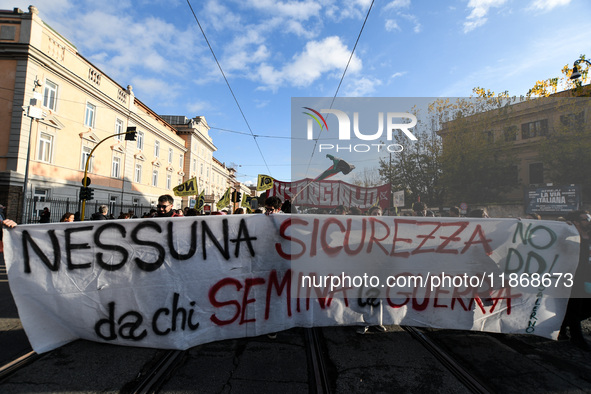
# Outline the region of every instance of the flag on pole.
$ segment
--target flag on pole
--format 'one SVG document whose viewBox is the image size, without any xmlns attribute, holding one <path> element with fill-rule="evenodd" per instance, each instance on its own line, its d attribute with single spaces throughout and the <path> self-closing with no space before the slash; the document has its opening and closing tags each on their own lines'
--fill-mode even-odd
<svg viewBox="0 0 591 394">
<path fill-rule="evenodd" d="M 242 198 L 241 203 L 241 207 L 246 209 L 249 214 L 251 211 L 250 202 L 252 197 L 244 195 Z"/>
<path fill-rule="evenodd" d="M 270 176 L 262 174 L 259 174 L 258 177 L 257 187 L 256 191 L 264 191 L 272 188 L 274 179 Z"/>
<path fill-rule="evenodd" d="M 205 200 L 204 193 L 204 188 L 201 193 L 200 193 L 198 197 L 195 205 L 195 209 L 199 212 L 202 211 L 202 210 L 204 206 L 204 198 Z"/>
<path fill-rule="evenodd" d="M 231 188 L 230 186 L 222 197 L 216 204 L 216 208 L 219 210 L 229 205 L 231 200 Z"/>
<path fill-rule="evenodd" d="M 317 177 L 314 181 L 320 181 L 331 177 L 341 172 L 346 175 L 352 171 L 356 167 L 339 158 L 333 156 L 327 153 L 326 157 L 333 161 L 333 165 L 330 167 Z"/>
<path fill-rule="evenodd" d="M 372 209 L 370 208 L 375 207 L 379 206 L 380 198 L 379 196 L 378 196 L 375 203 L 369 208 Z"/>
<path fill-rule="evenodd" d="M 194 177 L 179 185 L 173 188 L 173 193 L 174 191 L 175 196 L 185 196 L 196 195 L 197 193 L 197 181 L 195 177 Z"/>
</svg>

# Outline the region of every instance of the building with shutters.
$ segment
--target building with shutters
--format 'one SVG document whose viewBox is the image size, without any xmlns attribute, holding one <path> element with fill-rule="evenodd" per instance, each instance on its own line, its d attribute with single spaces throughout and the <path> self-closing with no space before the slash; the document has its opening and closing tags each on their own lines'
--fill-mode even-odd
<svg viewBox="0 0 591 394">
<path fill-rule="evenodd" d="M 203 116 L 177 123 L 175 117 L 160 116 L 134 95 L 132 86 L 123 87 L 82 56 L 73 44 L 45 23 L 34 6 L 30 6 L 27 13 L 19 9 L 0 10 L 0 202 L 7 207 L 8 217 L 33 223 L 44 206 L 50 206 L 53 221 L 59 220 L 58 201 L 60 210 L 81 211 L 78 197 L 87 159 L 92 151 L 88 171 L 95 200 L 87 202 L 86 219 L 98 204 L 107 204 L 115 217 L 123 210 L 138 207 L 135 212 L 138 216 L 155 204 L 159 195 L 173 194 L 172 188 L 196 175 L 199 180 L 199 188 L 215 196 L 223 194 L 227 185 L 234 184 L 233 171 L 212 158 L 216 148 L 207 132 L 209 128 Z M 137 133 L 136 141 L 128 141 L 122 136 L 112 136 L 126 131 L 128 127 L 136 127 Z M 188 198 L 175 197 L 175 208 L 186 206 Z M 23 198 L 25 176 L 29 177 Z"/>
</svg>

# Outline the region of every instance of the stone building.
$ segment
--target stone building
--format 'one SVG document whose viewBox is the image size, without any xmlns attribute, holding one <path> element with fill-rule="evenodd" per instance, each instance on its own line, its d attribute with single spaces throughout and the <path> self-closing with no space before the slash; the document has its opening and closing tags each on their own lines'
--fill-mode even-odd
<svg viewBox="0 0 591 394">
<path fill-rule="evenodd" d="M 159 195 L 172 193 L 172 188 L 193 176 L 199 177 L 199 188 L 205 188 L 208 194 L 219 195 L 221 189 L 234 182 L 233 171 L 220 167 L 212 155 L 217 149 L 207 132 L 209 127 L 203 116 L 171 125 L 172 117 L 159 116 L 135 96 L 131 86 L 123 87 L 82 56 L 73 44 L 45 23 L 34 6 L 30 6 L 27 13 L 19 9 L 0 11 L 0 203 L 8 207 L 8 217 L 34 222 L 40 207 L 65 201 L 70 212 L 80 211 L 78 197 L 87 159 L 92 152 L 87 172 L 94 192 L 94 203 L 108 204 L 115 215 L 125 208 L 154 206 Z M 125 140 L 124 136 L 113 136 L 127 131 L 129 127 L 136 127 L 137 140 Z M 180 208 L 184 201 L 176 196 L 175 207 Z M 58 212 L 52 212 L 52 221 L 58 220 Z M 23 201 L 27 209 L 23 216 Z M 86 209 L 86 217 L 93 212 Z M 24 189 L 25 177 L 29 180 Z"/>
<path fill-rule="evenodd" d="M 443 123 L 441 129 L 437 132 L 442 138 L 443 150 L 452 149 L 452 134 L 461 128 L 484 134 L 482 141 L 493 149 L 495 142 L 503 142 L 503 151 L 495 152 L 500 161 L 509 156 L 515 161 L 507 176 L 506 183 L 512 186 L 495 201 L 471 201 L 469 205 L 473 207 L 487 207 L 494 217 L 523 217 L 528 209 L 528 192 L 537 188 L 562 186 L 566 184 L 581 183 L 581 191 L 591 178 L 586 170 L 580 167 L 580 174 L 585 174 L 586 178 L 574 177 L 567 173 L 562 177 L 551 176 L 557 174 L 550 158 L 544 156 L 543 152 L 548 150 L 548 141 L 562 141 L 550 138 L 569 138 L 579 132 L 582 137 L 578 144 L 591 144 L 591 129 L 589 120 L 591 115 L 591 99 L 584 97 L 589 95 L 589 87 L 585 86 L 581 89 L 562 92 L 547 97 L 506 103 L 501 107 Z M 589 205 L 591 195 L 582 195 L 580 206 Z M 565 154 L 561 161 L 566 162 L 571 159 Z M 453 206 L 460 201 L 450 201 Z"/>
</svg>

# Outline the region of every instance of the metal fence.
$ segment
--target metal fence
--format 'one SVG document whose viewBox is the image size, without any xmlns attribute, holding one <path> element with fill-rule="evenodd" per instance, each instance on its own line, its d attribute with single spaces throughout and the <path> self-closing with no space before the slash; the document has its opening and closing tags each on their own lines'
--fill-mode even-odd
<svg viewBox="0 0 591 394">
<path fill-rule="evenodd" d="M 24 224 L 32 224 L 40 222 L 40 215 L 44 208 L 48 208 L 50 212 L 50 222 L 59 222 L 62 217 L 66 212 L 73 213 L 78 217 L 82 207 L 81 201 L 71 198 L 53 198 L 40 200 L 37 196 L 34 198 L 27 198 L 25 207 Z M 107 205 L 109 208 L 108 216 L 114 218 L 118 218 L 121 212 L 132 212 L 134 216 L 140 217 L 145 213 L 149 212 L 153 207 L 149 205 L 128 205 L 110 202 L 96 200 L 86 201 L 84 220 L 89 220 L 94 213 L 97 212 L 101 205 Z"/>
</svg>

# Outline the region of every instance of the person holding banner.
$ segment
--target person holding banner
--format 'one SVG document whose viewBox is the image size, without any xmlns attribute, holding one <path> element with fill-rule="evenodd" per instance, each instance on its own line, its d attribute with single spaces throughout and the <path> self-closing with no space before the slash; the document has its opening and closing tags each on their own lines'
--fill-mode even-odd
<svg viewBox="0 0 591 394">
<path fill-rule="evenodd" d="M 272 197 L 268 197 L 265 201 L 265 208 L 266 210 L 265 215 L 276 214 L 280 214 L 284 212 L 282 210 L 281 212 L 282 203 L 281 199 L 279 197 L 275 196 L 270 196 Z"/>
<path fill-rule="evenodd" d="M 168 194 L 162 195 L 158 198 L 158 203 L 157 208 L 156 217 L 173 217 L 180 216 L 172 208 L 174 201 L 173 197 Z"/>
<path fill-rule="evenodd" d="M 75 218 L 75 217 L 74 213 L 66 212 L 62 217 L 60 220 L 60 222 L 74 222 Z"/>
<path fill-rule="evenodd" d="M 386 327 L 382 325 L 382 309 L 383 307 L 381 299 L 374 299 L 374 301 L 366 303 L 361 299 L 358 299 L 358 304 L 361 306 L 369 307 L 371 315 L 374 311 L 374 307 L 379 308 L 379 324 L 371 327 L 380 332 L 387 332 Z M 371 207 L 368 211 L 368 216 L 382 216 L 382 210 L 379 204 Z M 361 335 L 365 334 L 369 331 L 370 327 L 368 324 L 357 329 L 356 332 Z"/>
<path fill-rule="evenodd" d="M 6 226 L 4 227 L 12 228 L 17 226 L 16 222 L 13 221 L 9 219 L 4 219 L 2 211 L 0 209 L 0 220 L 2 224 L 2 226 L 0 226 L 0 264 L 4 264 L 4 252 L 2 238 L 2 232 L 3 232 L 1 227 Z M 3 208 L 5 207 L 1 206 L 3 210 Z"/>
<path fill-rule="evenodd" d="M 413 216 L 427 217 L 427 205 L 420 201 L 416 201 L 412 206 L 413 212 Z"/>
<path fill-rule="evenodd" d="M 368 216 L 383 216 L 383 212 L 380 206 L 376 205 L 377 206 L 372 206 L 368 211 Z"/>
<path fill-rule="evenodd" d="M 280 198 L 276 196 L 270 196 L 265 201 L 265 215 L 269 216 L 273 214 L 281 214 L 285 213 L 281 210 L 282 202 Z M 272 333 L 267 334 L 268 338 L 272 339 L 276 339 L 278 333 L 274 332 L 270 332 Z"/>
<path fill-rule="evenodd" d="M 345 215 L 349 214 L 349 208 L 343 205 L 338 205 L 335 209 L 335 214 L 338 215 Z"/>
<path fill-rule="evenodd" d="M 564 340 L 569 338 L 566 333 L 566 328 L 570 328 L 570 340 L 575 346 L 588 351 L 591 349 L 583 337 L 581 326 L 581 321 L 591 317 L 591 275 L 591 217 L 587 210 L 570 211 L 566 216 L 566 220 L 574 224 L 580 235 L 580 246 L 579 263 L 575 275 L 574 285 L 572 289 L 571 297 L 573 293 L 586 294 L 586 298 L 571 298 L 569 299 L 565 316 L 558 337 L 559 340 Z"/>
<path fill-rule="evenodd" d="M 51 215 L 49 209 L 46 207 L 44 207 L 42 213 L 40 214 L 40 218 L 39 223 L 50 223 L 50 219 Z"/>
<path fill-rule="evenodd" d="M 289 200 L 285 200 L 280 208 L 281 212 L 286 213 L 298 213 L 293 211 L 292 210 L 292 209 L 295 210 L 295 206 L 292 207 L 291 201 Z"/>
<path fill-rule="evenodd" d="M 98 211 L 91 216 L 91 220 L 106 220 L 110 219 L 107 217 L 108 210 L 108 206 L 106 205 L 100 205 Z"/>
</svg>

